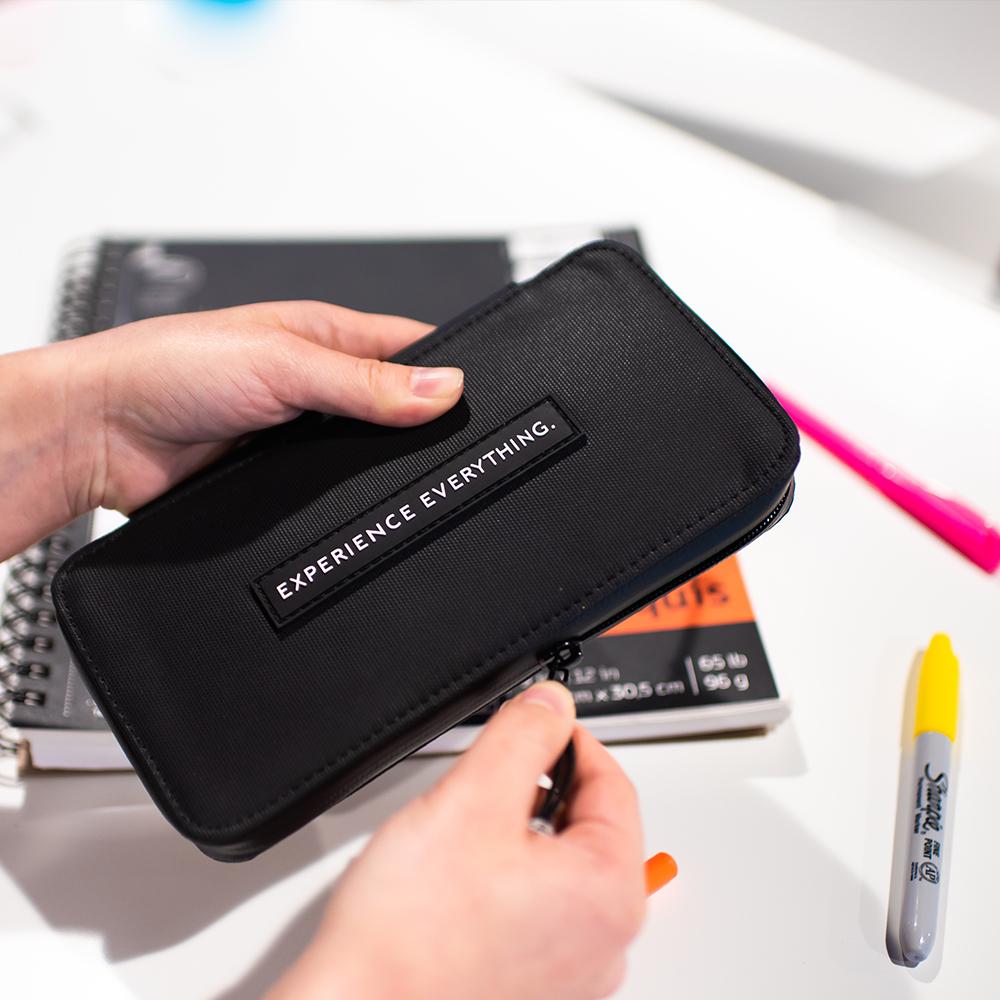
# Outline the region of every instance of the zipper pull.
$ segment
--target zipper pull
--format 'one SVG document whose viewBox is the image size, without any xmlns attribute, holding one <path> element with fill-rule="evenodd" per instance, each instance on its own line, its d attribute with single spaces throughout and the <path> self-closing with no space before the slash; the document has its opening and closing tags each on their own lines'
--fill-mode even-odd
<svg viewBox="0 0 1000 1000">
<path fill-rule="evenodd" d="M 582 649 L 580 643 L 574 640 L 564 640 L 541 656 L 539 662 L 539 667 L 548 671 L 549 679 L 558 681 L 564 684 L 568 683 L 568 671 L 570 666 L 582 657 Z"/>
</svg>

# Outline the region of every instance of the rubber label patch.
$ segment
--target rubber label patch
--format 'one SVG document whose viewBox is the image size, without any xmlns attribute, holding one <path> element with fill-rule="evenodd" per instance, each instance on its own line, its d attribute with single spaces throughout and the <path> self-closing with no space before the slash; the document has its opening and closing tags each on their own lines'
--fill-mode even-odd
<svg viewBox="0 0 1000 1000">
<path fill-rule="evenodd" d="M 582 435 L 552 399 L 548 397 L 384 501 L 341 526 L 254 581 L 253 588 L 272 621 L 279 627 L 310 607 L 387 563 L 389 557 L 414 544 L 429 531 L 480 503 L 501 486 L 524 479 L 542 466 L 542 460 L 580 439 Z"/>
</svg>

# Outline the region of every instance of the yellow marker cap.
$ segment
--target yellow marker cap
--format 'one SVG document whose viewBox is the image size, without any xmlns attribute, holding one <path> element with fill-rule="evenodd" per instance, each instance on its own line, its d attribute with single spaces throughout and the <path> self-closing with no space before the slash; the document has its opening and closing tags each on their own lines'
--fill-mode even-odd
<svg viewBox="0 0 1000 1000">
<path fill-rule="evenodd" d="M 925 732 L 939 732 L 954 741 L 956 732 L 958 708 L 959 664 L 947 635 L 939 633 L 933 636 L 923 656 L 919 677 L 914 732 L 915 737 Z"/>
</svg>

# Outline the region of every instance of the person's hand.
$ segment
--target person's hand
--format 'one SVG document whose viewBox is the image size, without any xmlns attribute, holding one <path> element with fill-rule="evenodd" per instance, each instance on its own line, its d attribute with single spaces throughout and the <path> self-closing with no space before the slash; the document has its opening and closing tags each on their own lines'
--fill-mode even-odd
<svg viewBox="0 0 1000 1000">
<path fill-rule="evenodd" d="M 641 831 L 635 790 L 611 755 L 583 727 L 575 727 L 572 696 L 559 684 L 548 682 L 533 686 L 506 705 L 440 783 L 387 821 L 345 873 L 313 942 L 272 993 L 272 1000 L 344 997 L 353 1000 L 542 1000 L 604 997 L 616 989 L 624 976 L 626 948 L 641 926 L 645 905 Z M 577 768 L 564 828 L 552 839 L 529 831 L 527 824 L 535 801 L 539 776 L 553 765 L 572 733 L 576 744 Z"/>
<path fill-rule="evenodd" d="M 397 365 L 381 361 L 430 330 L 427 325 L 403 318 L 360 313 L 320 302 L 269 303 L 146 320 L 79 339 L 0 358 L 0 559 L 97 505 L 129 513 L 218 456 L 242 435 L 291 419 L 308 408 L 389 425 L 411 425 L 430 420 L 454 405 L 462 392 L 462 371 Z"/>
<path fill-rule="evenodd" d="M 97 440 L 79 439 L 80 450 L 91 453 L 83 508 L 102 506 L 129 512 L 220 454 L 240 435 L 292 419 L 306 409 L 356 417 L 380 424 L 409 425 L 424 422 L 450 408 L 462 392 L 462 373 L 455 369 L 431 369 L 390 364 L 382 360 L 429 331 L 430 327 L 409 319 L 360 313 L 320 302 L 275 302 L 215 311 L 145 320 L 78 341 L 78 367 L 70 372 L 68 386 L 80 411 L 91 415 L 86 432 Z"/>
</svg>

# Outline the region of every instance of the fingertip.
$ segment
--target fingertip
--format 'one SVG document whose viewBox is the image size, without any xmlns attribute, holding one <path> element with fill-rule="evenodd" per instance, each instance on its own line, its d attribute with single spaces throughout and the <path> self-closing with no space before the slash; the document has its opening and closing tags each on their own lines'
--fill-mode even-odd
<svg viewBox="0 0 1000 1000">
<path fill-rule="evenodd" d="M 346 415 L 385 426 L 410 427 L 435 419 L 454 406 L 460 397 L 464 386 L 464 373 L 458 368 L 419 368 L 369 357 L 361 358 L 330 350 L 299 340 L 296 350 L 296 364 L 288 393 L 299 408 Z"/>
<path fill-rule="evenodd" d="M 514 699 L 528 705 L 538 705 L 552 711 L 561 716 L 569 718 L 575 718 L 575 704 L 572 694 L 566 686 L 556 681 L 545 681 L 533 685 Z"/>
<path fill-rule="evenodd" d="M 449 788 L 462 794 L 466 801 L 478 802 L 496 816 L 505 816 L 512 826 L 524 830 L 538 791 L 538 777 L 552 767 L 573 735 L 575 714 L 572 697 L 562 685 L 554 682 L 542 682 L 531 687 L 506 703 L 506 708 L 491 719 L 457 764 L 448 781 Z"/>
<path fill-rule="evenodd" d="M 460 368 L 411 368 L 390 363 L 381 363 L 387 368 L 398 370 L 400 376 L 396 386 L 397 392 L 385 396 L 379 415 L 375 418 L 377 422 L 404 427 L 418 425 L 439 417 L 455 406 L 461 397 L 464 387 L 464 374 Z"/>
</svg>

